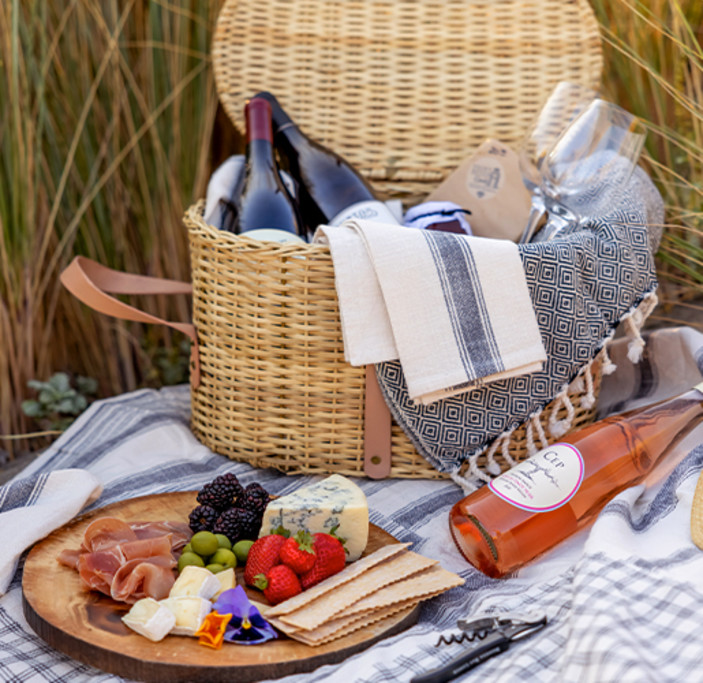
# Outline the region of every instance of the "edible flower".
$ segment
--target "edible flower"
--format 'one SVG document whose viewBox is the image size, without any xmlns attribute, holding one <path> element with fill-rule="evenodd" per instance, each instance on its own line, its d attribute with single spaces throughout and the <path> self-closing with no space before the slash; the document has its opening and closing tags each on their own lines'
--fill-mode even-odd
<svg viewBox="0 0 703 683">
<path fill-rule="evenodd" d="M 226 628 L 232 617 L 232 614 L 219 614 L 216 610 L 210 612 L 205 618 L 199 629 L 193 634 L 199 638 L 199 644 L 217 649 L 221 648 L 225 633 Z"/>
<path fill-rule="evenodd" d="M 242 586 L 238 585 L 221 593 L 214 605 L 214 610 L 221 614 L 230 614 L 231 618 L 224 633 L 224 640 L 247 645 L 262 643 L 278 637 L 273 627 L 262 617 L 259 611 L 249 600 Z"/>
</svg>

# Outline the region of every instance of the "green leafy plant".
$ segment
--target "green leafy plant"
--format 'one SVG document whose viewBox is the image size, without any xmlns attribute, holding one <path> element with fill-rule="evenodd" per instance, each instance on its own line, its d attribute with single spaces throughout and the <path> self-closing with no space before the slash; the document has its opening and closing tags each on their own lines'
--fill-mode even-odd
<svg viewBox="0 0 703 683">
<path fill-rule="evenodd" d="M 29 399 L 22 402 L 22 409 L 25 415 L 37 421 L 44 429 L 52 431 L 63 431 L 86 409 L 89 403 L 89 396 L 95 396 L 98 386 L 96 379 L 80 376 L 76 377 L 75 388 L 71 386 L 70 377 L 65 373 L 56 373 L 47 381 L 31 380 L 27 383 L 30 388 L 35 390 L 38 394 L 36 399 Z"/>
<path fill-rule="evenodd" d="M 183 339 L 177 344 L 167 347 L 162 346 L 154 347 L 145 344 L 145 351 L 151 359 L 152 364 L 145 377 L 144 383 L 148 386 L 161 387 L 187 383 L 190 375 L 190 343 L 189 339 Z"/>
</svg>

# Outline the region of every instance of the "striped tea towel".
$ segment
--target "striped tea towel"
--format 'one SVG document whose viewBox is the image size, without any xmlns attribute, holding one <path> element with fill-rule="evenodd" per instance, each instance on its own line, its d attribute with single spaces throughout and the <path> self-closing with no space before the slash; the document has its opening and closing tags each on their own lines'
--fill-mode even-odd
<svg viewBox="0 0 703 683">
<path fill-rule="evenodd" d="M 399 359 L 412 400 L 425 405 L 487 383 L 540 370 L 546 355 L 534 313 L 517 245 L 509 241 L 488 239 L 443 232 L 427 231 L 368 221 L 348 221 L 338 227 L 319 226 L 314 240 L 329 244 L 334 265 L 346 360 L 355 366 Z"/>
<path fill-rule="evenodd" d="M 0 488 L 0 546 L 3 550 L 0 556 L 0 596 L 5 594 L 15 572 L 21 554 L 32 545 L 69 521 L 87 505 L 97 499 L 102 491 L 102 485 L 94 475 L 83 469 L 64 469 L 19 479 Z"/>
</svg>

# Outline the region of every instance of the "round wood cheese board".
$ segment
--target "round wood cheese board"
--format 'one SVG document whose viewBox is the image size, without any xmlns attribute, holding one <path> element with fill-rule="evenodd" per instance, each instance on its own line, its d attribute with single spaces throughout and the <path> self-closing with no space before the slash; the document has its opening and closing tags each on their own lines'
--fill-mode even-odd
<svg viewBox="0 0 703 683">
<path fill-rule="evenodd" d="M 256 646 L 225 643 L 219 651 L 200 645 L 195 637 L 169 636 L 156 644 L 128 629 L 120 619 L 130 607 L 84 587 L 77 572 L 59 564 L 56 558 L 64 548 L 79 548 L 86 526 L 97 517 L 112 516 L 128 521 L 186 520 L 188 514 L 196 505 L 196 492 L 175 492 L 137 498 L 114 503 L 77 518 L 54 532 L 33 547 L 26 559 L 22 580 L 24 614 L 29 624 L 42 639 L 57 650 L 104 671 L 135 680 L 147 682 L 186 681 L 191 682 L 252 681 L 311 671 L 322 665 L 336 663 L 382 639 L 406 629 L 417 621 L 420 607 L 409 608 L 393 616 L 324 645 L 311 647 L 283 636 L 278 639 Z M 374 525 L 370 525 L 366 555 L 397 540 Z M 266 602 L 260 592 L 246 590 L 254 600 Z"/>
</svg>

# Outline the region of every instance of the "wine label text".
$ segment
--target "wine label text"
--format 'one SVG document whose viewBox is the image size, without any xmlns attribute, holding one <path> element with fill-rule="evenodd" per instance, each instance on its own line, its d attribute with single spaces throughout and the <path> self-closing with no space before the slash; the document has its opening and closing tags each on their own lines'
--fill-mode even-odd
<svg viewBox="0 0 703 683">
<path fill-rule="evenodd" d="M 584 463 L 582 455 L 574 446 L 564 443 L 557 443 L 543 450 L 504 473 L 488 484 L 490 490 L 496 495 L 507 502 L 521 509 L 534 512 L 546 512 L 562 506 L 574 496 L 583 481 L 584 473 Z"/>
</svg>

